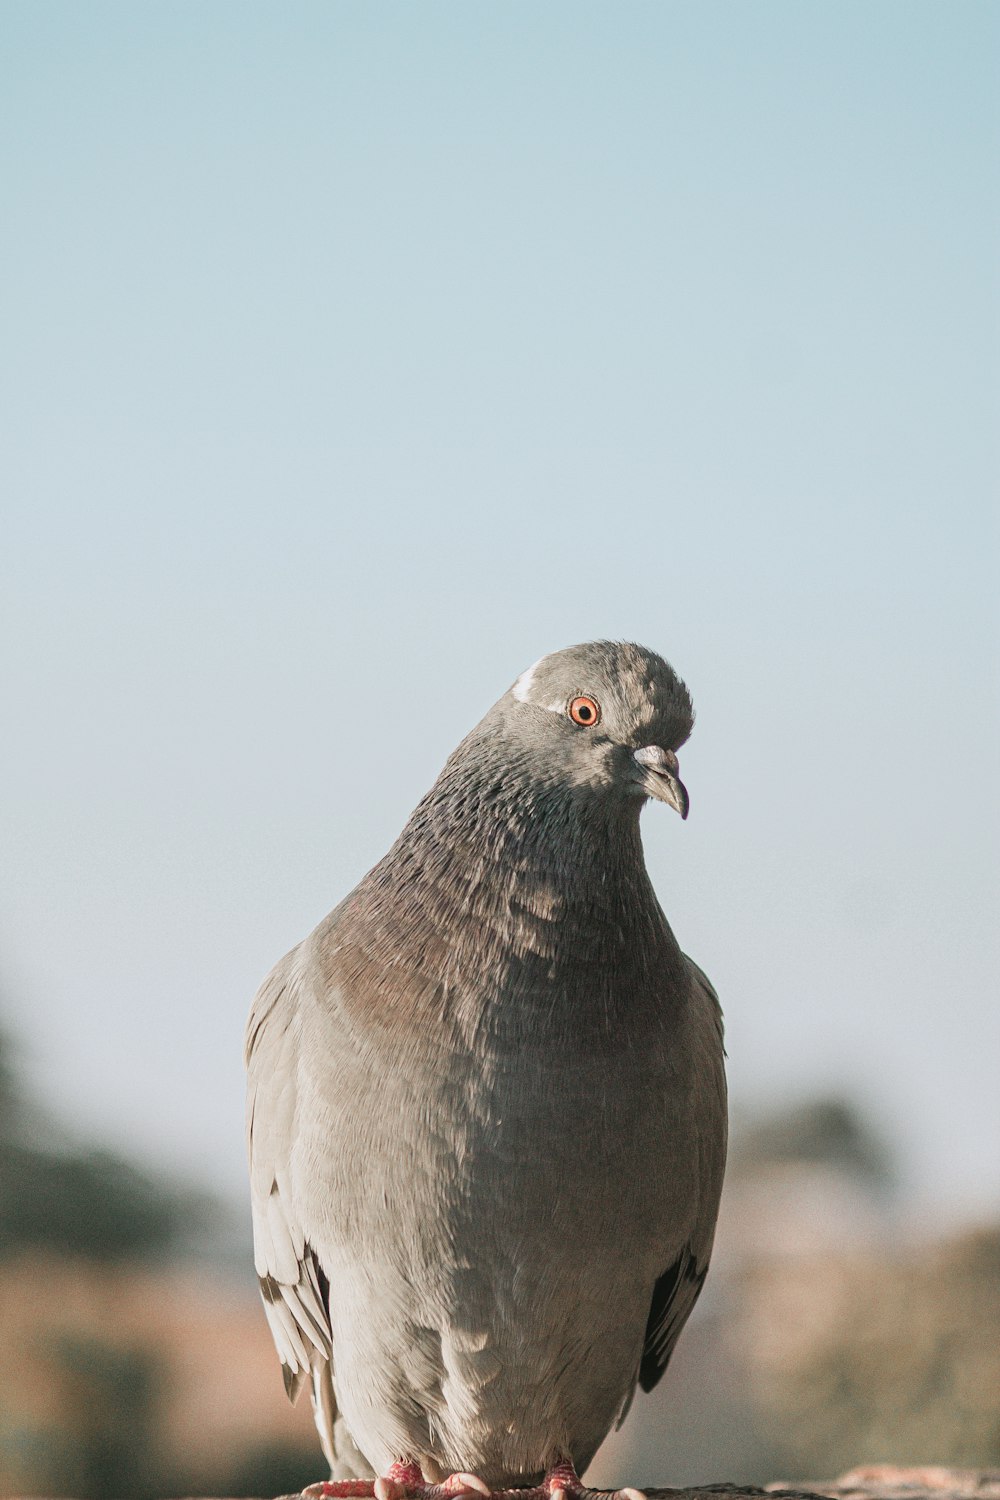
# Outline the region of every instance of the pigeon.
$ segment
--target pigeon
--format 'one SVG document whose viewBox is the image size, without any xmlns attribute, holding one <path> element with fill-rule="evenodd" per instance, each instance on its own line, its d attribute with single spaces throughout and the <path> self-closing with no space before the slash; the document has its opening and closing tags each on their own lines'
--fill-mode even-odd
<svg viewBox="0 0 1000 1500">
<path fill-rule="evenodd" d="M 308 1386 L 331 1479 L 309 1487 L 308 1496 L 387 1500 L 526 1493 L 538 1500 L 575 1500 L 585 1492 L 580 1476 L 639 1388 L 654 1388 L 699 1294 L 709 1262 L 725 1164 L 727 1120 L 721 1009 L 712 984 L 679 947 L 645 871 L 639 813 L 650 798 L 689 813 L 676 753 L 692 731 L 693 709 L 686 686 L 662 657 L 633 643 L 594 642 L 547 654 L 521 674 L 454 752 L 386 855 L 316 929 L 275 966 L 255 997 L 247 1026 L 248 1136 L 256 1273 L 290 1398 Z"/>
</svg>

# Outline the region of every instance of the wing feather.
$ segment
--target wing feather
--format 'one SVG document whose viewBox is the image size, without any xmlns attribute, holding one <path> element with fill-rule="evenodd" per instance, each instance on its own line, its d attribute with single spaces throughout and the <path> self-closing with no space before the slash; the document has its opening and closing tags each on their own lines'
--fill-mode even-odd
<svg viewBox="0 0 1000 1500">
<path fill-rule="evenodd" d="M 297 1218 L 287 1173 L 295 1125 L 299 1017 L 297 998 L 297 950 L 293 950 L 272 972 L 255 997 L 246 1029 L 245 1059 L 248 1075 L 247 1128 L 255 1263 L 268 1322 L 283 1369 L 287 1391 L 293 1401 L 307 1377 L 317 1383 L 316 1367 L 331 1361 L 331 1323 L 321 1287 L 319 1264 Z"/>
<path fill-rule="evenodd" d="M 727 1126 L 722 1012 L 715 989 L 699 967 L 685 956 L 692 984 L 698 1049 L 696 1065 L 702 1096 L 704 1127 L 699 1138 L 699 1193 L 691 1239 L 654 1284 L 638 1378 L 643 1391 L 650 1392 L 663 1375 L 679 1335 L 698 1298 L 707 1273 L 712 1248 L 725 1165 Z"/>
</svg>

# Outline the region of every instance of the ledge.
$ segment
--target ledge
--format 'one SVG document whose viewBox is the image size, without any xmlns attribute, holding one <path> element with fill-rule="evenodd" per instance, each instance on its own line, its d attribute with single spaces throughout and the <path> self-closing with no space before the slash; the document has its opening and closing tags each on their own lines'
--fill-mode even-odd
<svg viewBox="0 0 1000 1500">
<path fill-rule="evenodd" d="M 684 1488 L 646 1488 L 643 1492 L 649 1500 L 758 1500 L 840 1500 L 1000 1500 L 1000 1470 L 949 1469 L 936 1466 L 905 1467 L 887 1464 L 858 1467 L 834 1481 L 818 1481 L 795 1487 L 779 1480 L 762 1488 L 729 1482 Z M 586 1491 L 587 1500 L 601 1500 L 615 1492 L 595 1489 Z M 283 1496 L 278 1500 L 306 1500 L 301 1496 Z"/>
</svg>

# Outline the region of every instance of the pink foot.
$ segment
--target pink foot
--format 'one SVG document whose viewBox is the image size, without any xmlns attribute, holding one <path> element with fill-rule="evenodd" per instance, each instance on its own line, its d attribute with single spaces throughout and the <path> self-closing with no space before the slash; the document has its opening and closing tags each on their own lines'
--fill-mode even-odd
<svg viewBox="0 0 1000 1500">
<path fill-rule="evenodd" d="M 596 1494 L 607 1496 L 609 1500 L 647 1500 L 642 1491 L 632 1487 L 627 1487 L 611 1492 L 597 1492 L 586 1489 L 570 1460 L 562 1460 L 549 1470 L 536 1493 L 543 1500 L 580 1500 Z M 532 1493 L 527 1491 L 514 1491 L 509 1493 L 523 1496 Z"/>
</svg>

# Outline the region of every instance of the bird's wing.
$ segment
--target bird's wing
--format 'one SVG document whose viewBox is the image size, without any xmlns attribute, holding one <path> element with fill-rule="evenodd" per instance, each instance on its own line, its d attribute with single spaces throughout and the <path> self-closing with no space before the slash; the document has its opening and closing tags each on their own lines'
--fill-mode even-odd
<svg viewBox="0 0 1000 1500">
<path fill-rule="evenodd" d="M 691 1236 L 677 1257 L 655 1282 L 638 1376 L 643 1391 L 650 1392 L 663 1374 L 677 1339 L 701 1291 L 710 1259 L 725 1165 L 727 1125 L 722 1012 L 713 986 L 698 966 L 685 956 L 693 989 L 696 1048 L 695 1064 L 704 1124 L 698 1138 L 698 1201 Z"/>
<path fill-rule="evenodd" d="M 298 1222 L 288 1174 L 295 1124 L 300 1019 L 297 992 L 299 950 L 293 950 L 269 975 L 255 997 L 247 1023 L 244 1055 L 248 1075 L 247 1126 L 255 1263 L 268 1322 L 281 1362 L 286 1391 L 293 1402 L 306 1379 L 313 1378 L 318 1424 L 320 1406 L 333 1398 L 325 1389 L 331 1355 L 331 1333 L 327 1302 L 328 1287 L 321 1267 Z"/>
</svg>

